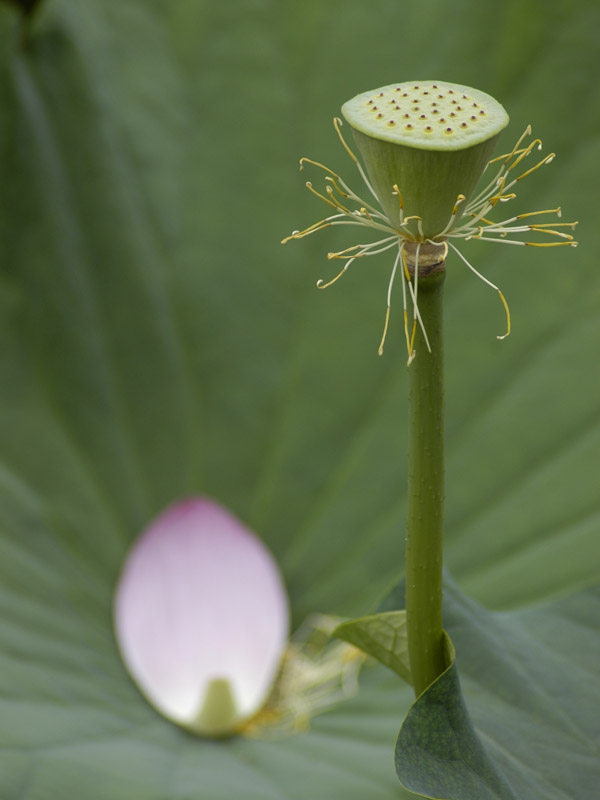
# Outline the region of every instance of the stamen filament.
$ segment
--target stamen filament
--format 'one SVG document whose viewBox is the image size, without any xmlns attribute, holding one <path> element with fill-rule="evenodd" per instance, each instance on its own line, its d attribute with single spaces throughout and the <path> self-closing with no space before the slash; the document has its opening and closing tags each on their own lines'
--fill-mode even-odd
<svg viewBox="0 0 600 800">
<path fill-rule="evenodd" d="M 522 213 L 516 216 L 515 219 L 521 219 L 529 217 L 544 214 L 556 214 L 559 218 L 561 215 L 561 209 L 562 208 L 558 207 L 554 209 L 547 209 L 538 211 Z M 571 224 L 571 223 L 565 223 L 567 224 Z M 564 223 L 560 223 L 561 224 L 566 224 Z"/>
<path fill-rule="evenodd" d="M 405 265 L 406 272 L 408 273 L 407 283 L 413 304 L 413 316 L 414 320 L 417 320 L 421 329 L 428 351 L 431 352 L 428 336 L 418 308 L 417 299 L 418 277 L 419 265 L 418 265 L 421 242 L 418 242 L 416 246 L 415 261 L 415 269 L 414 273 L 415 277 L 415 283 L 414 287 L 410 280 L 410 275 Z M 413 334 L 411 340 L 411 345 L 410 349 L 412 352 L 412 346 L 414 342 L 414 328 L 417 322 L 413 322 Z M 414 353 L 409 359 L 408 366 L 411 363 Z"/>
<path fill-rule="evenodd" d="M 387 333 L 389 323 L 390 313 L 390 307 L 389 304 L 386 308 L 384 327 L 382 336 L 378 350 L 378 355 L 381 356 L 383 355 L 383 349 Z"/>
<path fill-rule="evenodd" d="M 393 184 L 393 194 L 394 194 L 398 197 L 399 207 L 401 212 L 401 216 L 403 216 L 404 206 L 403 198 L 400 190 L 397 184 Z"/>
<path fill-rule="evenodd" d="M 378 350 L 380 357 L 383 353 L 383 349 L 387 333 L 391 307 L 391 297 L 393 285 L 402 250 L 400 246 L 398 249 L 398 253 L 395 259 L 390 279 L 388 286 L 386 315 L 383 333 Z"/>
<path fill-rule="evenodd" d="M 333 123 L 337 134 L 344 148 L 348 154 L 355 164 L 359 164 L 358 159 L 346 142 L 341 132 L 341 126 L 343 125 L 343 121 L 338 117 L 334 117 Z"/>
<path fill-rule="evenodd" d="M 309 190 L 312 193 L 329 205 L 338 211 L 339 207 L 331 200 L 326 197 L 315 189 L 310 181 L 306 181 L 306 186 Z"/>
<path fill-rule="evenodd" d="M 338 175 L 332 170 L 320 162 L 318 162 L 307 157 L 301 157 L 300 160 L 300 170 L 304 170 L 304 162 L 320 168 L 335 178 L 339 179 L 340 176 Z"/>
<path fill-rule="evenodd" d="M 438 234 L 440 237 L 445 235 L 452 227 L 455 221 L 458 212 L 458 208 L 461 203 L 466 199 L 465 195 L 459 194 L 452 210 L 451 215 L 447 224 L 442 231 Z"/>
<path fill-rule="evenodd" d="M 396 236 L 392 236 L 372 243 L 364 244 L 359 244 L 351 246 L 340 251 L 327 253 L 328 260 L 336 258 L 343 258 L 346 254 L 355 250 L 361 251 L 362 252 L 356 255 L 357 258 L 368 253 L 365 252 L 376 246 L 384 244 L 391 241 L 395 243 Z M 388 244 L 383 248 L 368 254 L 370 255 L 382 252 L 390 248 L 394 244 Z"/>
<path fill-rule="evenodd" d="M 555 158 L 555 154 L 551 153 L 528 170 L 523 173 L 516 178 L 514 182 L 520 181 L 529 175 L 540 167 L 551 162 Z"/>
<path fill-rule="evenodd" d="M 339 138 L 347 152 L 356 165 L 365 184 L 375 199 L 379 202 L 379 199 L 371 184 L 368 179 L 360 162 L 353 152 L 347 144 L 341 132 L 341 127 L 343 123 L 341 119 L 335 116 L 334 121 L 334 126 Z"/>
<path fill-rule="evenodd" d="M 340 217 L 344 217 L 347 215 L 339 214 L 315 223 L 302 231 L 295 231 L 290 235 L 282 240 L 281 243 L 284 244 L 293 239 L 300 239 L 311 234 L 319 231 L 327 227 L 339 225 L 347 225 L 364 226 L 360 221 L 353 221 L 346 219 L 338 221 L 327 221 L 330 220 L 334 220 Z"/>
<path fill-rule="evenodd" d="M 520 153 L 519 147 L 521 143 L 526 136 L 531 135 L 531 127 L 529 124 L 523 133 L 517 141 L 510 153 L 501 155 L 494 158 L 489 161 L 484 170 L 484 172 L 487 170 L 488 166 L 499 161 L 504 161 L 496 175 L 478 195 L 471 202 L 467 208 L 478 203 L 480 199 L 487 195 L 496 184 L 498 180 L 505 170 L 506 164 L 512 159 L 514 155 Z"/>
<path fill-rule="evenodd" d="M 506 174 L 518 166 L 518 164 L 530 154 L 533 150 L 536 145 L 538 150 L 540 150 L 542 146 L 542 141 L 539 139 L 534 139 L 521 151 L 512 163 L 508 166 L 506 170 Z"/>
<path fill-rule="evenodd" d="M 505 226 L 498 222 L 497 224 L 490 224 L 486 227 L 479 226 L 478 230 L 479 234 L 475 234 L 472 238 L 479 238 L 480 233 L 497 233 L 503 236 L 509 233 L 519 233 L 533 231 L 548 235 L 552 235 L 570 240 L 574 238 L 572 235 L 539 225 Z"/>
<path fill-rule="evenodd" d="M 411 347 L 411 340 L 408 331 L 408 316 L 407 305 L 406 284 L 410 277 L 406 265 L 403 252 L 403 245 L 400 245 L 399 250 L 400 251 L 403 264 L 403 270 L 405 279 L 402 280 L 403 306 L 404 334 L 405 333 L 406 342 L 408 357 L 407 365 L 409 364 L 414 356 L 414 352 Z M 413 325 L 413 331 L 415 326 Z"/>
<path fill-rule="evenodd" d="M 511 320 L 509 307 L 505 298 L 499 287 L 498 287 L 486 278 L 477 270 L 470 263 L 456 247 L 455 245 L 450 242 L 450 246 L 457 254 L 470 270 L 485 283 L 497 292 L 501 300 L 506 314 L 507 326 L 507 332 L 503 335 L 498 335 L 496 338 L 500 340 L 504 339 L 511 334 Z"/>
<path fill-rule="evenodd" d="M 325 175 L 325 180 L 330 182 L 335 190 L 344 198 L 350 197 L 350 194 L 342 189 L 338 184 L 335 178 L 329 175 Z"/>
<path fill-rule="evenodd" d="M 316 284 L 317 288 L 321 289 L 325 289 L 329 287 L 342 277 L 342 276 L 347 270 L 352 262 L 356 260 L 356 257 L 352 257 L 346 262 L 344 266 L 336 276 L 324 284 L 323 279 L 319 279 Z"/>
<path fill-rule="evenodd" d="M 343 191 L 338 190 L 343 196 L 345 192 L 349 198 L 357 202 L 367 205 L 370 210 L 384 219 L 387 219 L 380 212 L 378 209 L 365 201 L 360 199 L 349 187 L 339 174 L 336 173 L 325 165 L 321 163 L 306 157 L 300 158 L 300 169 L 304 169 L 304 163 L 307 163 L 317 167 L 325 171 L 331 179 L 335 179 L 343 189 Z"/>
<path fill-rule="evenodd" d="M 533 242 L 513 240 L 505 238 L 495 238 L 478 235 L 473 235 L 465 237 L 465 241 L 472 239 L 476 239 L 479 241 L 487 241 L 505 244 L 510 244 L 520 246 L 549 247 L 566 246 L 576 247 L 578 243 L 574 241 L 548 242 Z"/>
<path fill-rule="evenodd" d="M 331 185 L 327 185 L 325 189 L 329 197 L 336 207 L 342 211 L 349 215 L 353 214 L 352 210 L 348 208 L 342 203 L 338 199 L 335 195 L 333 187 Z"/>
</svg>

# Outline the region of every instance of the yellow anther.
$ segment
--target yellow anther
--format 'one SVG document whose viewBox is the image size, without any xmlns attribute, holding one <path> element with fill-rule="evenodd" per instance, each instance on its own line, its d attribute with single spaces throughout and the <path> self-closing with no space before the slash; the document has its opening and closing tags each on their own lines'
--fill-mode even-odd
<svg viewBox="0 0 600 800">
<path fill-rule="evenodd" d="M 552 214 L 556 213 L 560 218 L 561 212 L 560 206 L 554 209 L 549 209 L 532 212 L 528 212 L 516 215 L 515 219 L 522 219 L 533 216 L 544 214 Z M 559 225 L 565 223 L 547 223 L 553 225 Z M 571 224 L 570 222 L 566 224 Z"/>
<path fill-rule="evenodd" d="M 578 245 L 578 242 L 572 241 L 564 241 L 560 242 L 525 242 L 519 243 L 527 246 L 540 247 L 572 246 L 575 247 Z"/>
<path fill-rule="evenodd" d="M 517 177 L 515 180 L 519 181 L 526 177 L 540 167 L 550 162 L 554 158 L 555 154 L 553 153 L 541 160 L 535 165 Z"/>
<path fill-rule="evenodd" d="M 465 195 L 461 194 L 459 194 L 455 203 L 452 211 L 452 215 L 456 215 L 458 208 L 459 205 L 466 199 Z"/>
<path fill-rule="evenodd" d="M 409 347 L 409 358 L 408 364 L 409 366 L 415 354 L 414 343 L 416 334 L 417 324 L 416 319 L 413 319 L 412 333 L 411 335 Z"/>
<path fill-rule="evenodd" d="M 529 124 L 521 136 L 517 141 L 510 153 L 497 156 L 489 161 L 488 164 L 494 163 L 498 161 L 504 160 L 504 163 L 506 163 L 515 155 L 521 152 L 518 148 L 523 140 L 526 136 L 531 135 L 532 130 Z"/>
<path fill-rule="evenodd" d="M 341 142 L 348 154 L 355 163 L 359 163 L 357 158 L 346 142 L 341 132 L 341 127 L 343 123 L 341 119 L 335 116 L 334 121 L 334 127 L 339 138 Z"/>
<path fill-rule="evenodd" d="M 387 333 L 389 323 L 390 311 L 390 306 L 387 306 L 385 319 L 384 328 L 380 344 L 378 350 L 378 354 L 380 357 L 383 353 L 383 349 Z"/>
<path fill-rule="evenodd" d="M 326 176 L 325 180 L 330 182 L 338 193 L 344 198 L 348 198 L 349 194 L 340 187 L 334 177 Z"/>
<path fill-rule="evenodd" d="M 359 244 L 358 245 L 354 245 L 337 252 L 327 252 L 327 259 L 330 260 L 344 257 L 348 253 L 353 251 L 360 250 L 363 246 Z"/>
<path fill-rule="evenodd" d="M 573 222 L 562 222 L 540 223 L 535 223 L 532 227 L 537 229 L 540 228 L 550 228 L 565 227 L 569 227 L 573 230 L 578 224 L 577 220 Z"/>
<path fill-rule="evenodd" d="M 559 231 L 554 230 L 553 228 L 549 228 L 541 224 L 542 225 L 531 225 L 530 230 L 554 236 L 572 241 L 574 237 L 572 235 Z"/>
<path fill-rule="evenodd" d="M 400 190 L 397 184 L 393 184 L 393 194 L 395 194 L 398 198 L 399 205 L 401 212 L 404 210 L 404 204 L 402 195 Z"/>
<path fill-rule="evenodd" d="M 340 177 L 339 175 L 321 163 L 313 160 L 306 157 L 300 158 L 300 168 L 303 169 L 305 163 L 307 163 L 320 168 L 335 178 L 339 179 Z"/>
<path fill-rule="evenodd" d="M 541 149 L 542 143 L 540 139 L 534 139 L 529 144 L 524 150 L 520 152 L 516 159 L 513 162 L 507 169 L 507 173 L 514 169 L 521 161 L 529 155 L 536 146 L 538 150 Z"/>
<path fill-rule="evenodd" d="M 402 250 L 402 260 L 404 275 L 407 281 L 410 282 L 411 277 L 406 261 L 404 251 L 404 247 Z"/>
<path fill-rule="evenodd" d="M 353 259 L 351 259 L 340 271 L 334 278 L 325 283 L 322 279 L 319 279 L 316 284 L 317 288 L 321 289 L 325 289 L 329 287 L 334 284 L 338 280 L 339 280 L 346 271 L 349 265 Z"/>
<path fill-rule="evenodd" d="M 284 244 L 293 239 L 299 239 L 332 225 L 332 222 L 325 219 L 315 223 L 301 231 L 293 231 L 292 234 L 282 240 L 281 243 Z"/>
<path fill-rule="evenodd" d="M 509 307 L 507 302 L 503 294 L 499 288 L 496 288 L 505 310 L 507 322 L 507 329 L 505 335 L 499 335 L 496 337 L 498 340 L 502 340 L 506 338 L 510 335 L 511 329 L 511 320 Z"/>
<path fill-rule="evenodd" d="M 339 201 L 335 195 L 333 187 L 329 185 L 326 186 L 326 191 L 330 199 L 333 204 L 337 209 L 342 211 L 351 216 L 352 211 Z"/>
<path fill-rule="evenodd" d="M 338 206 L 331 200 L 326 197 L 322 194 L 315 190 L 311 182 L 307 180 L 306 185 L 309 191 L 319 198 L 332 207 L 337 210 Z"/>
</svg>

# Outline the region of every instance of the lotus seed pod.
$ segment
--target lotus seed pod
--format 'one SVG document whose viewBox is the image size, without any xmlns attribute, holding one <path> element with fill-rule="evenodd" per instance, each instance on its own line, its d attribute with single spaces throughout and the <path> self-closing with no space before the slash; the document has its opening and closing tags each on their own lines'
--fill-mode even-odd
<svg viewBox="0 0 600 800">
<path fill-rule="evenodd" d="M 343 115 L 351 127 L 363 161 L 355 155 L 341 131 L 342 119 L 334 118 L 335 131 L 372 198 L 360 197 L 343 177 L 319 161 L 304 157 L 299 160 L 301 169 L 308 165 L 324 173 L 324 189 L 320 191 L 310 180 L 305 183 L 310 192 L 328 205 L 328 216 L 282 239 L 282 243 L 306 237 L 333 226 L 359 226 L 379 235 L 377 240 L 358 243 L 327 254 L 327 258 L 344 260 L 344 266 L 332 277 L 317 280 L 317 287 L 324 290 L 336 283 L 357 260 L 395 251 L 387 292 L 386 314 L 378 353 L 382 355 L 389 324 L 393 284 L 397 273 L 412 281 L 403 281 L 404 329 L 409 365 L 416 354 L 413 345 L 417 323 L 429 350 L 427 332 L 418 308 L 418 279 L 444 270 L 447 255 L 451 249 L 471 272 L 499 294 L 506 316 L 506 332 L 496 338 L 503 339 L 511 333 L 510 308 L 501 290 L 469 262 L 456 244 L 476 240 L 506 245 L 539 247 L 578 246 L 572 233 L 578 222 L 538 222 L 538 218 L 561 217 L 561 206 L 494 218 L 494 212 L 517 196 L 516 185 L 555 158 L 554 152 L 544 156 L 532 165 L 525 164 L 534 151 L 542 150 L 542 139 L 534 138 L 529 124 L 510 151 L 489 160 L 497 138 L 509 120 L 504 108 L 489 95 L 469 87 L 440 81 L 420 81 L 403 84 L 395 84 L 358 95 L 342 107 Z M 471 197 L 480 177 L 492 165 L 484 187 Z M 413 306 L 413 332 L 409 333 L 407 307 L 410 300 Z M 532 239 L 522 240 L 519 235 L 532 232 Z"/>
<path fill-rule="evenodd" d="M 433 239 L 444 231 L 458 197 L 463 194 L 467 201 L 478 182 L 489 159 L 498 136 L 508 123 L 509 119 L 505 109 L 491 96 L 470 87 L 439 81 L 415 81 L 410 83 L 394 84 L 360 94 L 343 105 L 342 114 L 351 127 L 370 180 L 384 212 L 392 224 L 400 220 L 401 202 L 406 216 L 420 217 L 421 227 L 414 219 L 410 224 L 410 231 L 416 239 Z M 401 190 L 399 198 L 395 185 Z"/>
<path fill-rule="evenodd" d="M 135 682 L 153 706 L 169 719 L 199 734 L 219 737 L 236 731 L 263 706 L 277 673 L 288 638 L 289 612 L 286 592 L 276 563 L 261 541 L 224 508 L 207 498 L 194 498 L 174 504 L 156 518 L 135 542 L 125 562 L 115 596 L 114 618 L 116 635 L 123 660 Z"/>
</svg>

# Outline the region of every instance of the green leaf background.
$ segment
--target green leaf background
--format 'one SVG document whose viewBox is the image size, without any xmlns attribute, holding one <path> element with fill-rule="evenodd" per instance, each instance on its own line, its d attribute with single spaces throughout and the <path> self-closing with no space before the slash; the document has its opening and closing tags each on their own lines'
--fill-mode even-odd
<svg viewBox="0 0 600 800">
<path fill-rule="evenodd" d="M 328 233 L 282 247 L 279 239 L 322 214 L 296 167 L 301 154 L 312 157 L 353 178 L 351 166 L 330 125 L 342 102 L 358 92 L 399 79 L 437 77 L 487 90 L 505 105 L 512 118 L 499 147 L 509 148 L 528 122 L 558 159 L 520 186 L 516 211 L 563 205 L 565 219 L 579 219 L 579 249 L 536 250 L 472 243 L 467 256 L 507 295 L 513 316 L 513 335 L 499 344 L 504 315 L 495 295 L 452 259 L 447 282 L 448 565 L 462 589 L 493 610 L 530 607 L 589 586 L 598 580 L 600 388 L 596 367 L 600 337 L 597 204 L 600 155 L 600 10 L 595 0 L 506 0 L 503 4 L 337 0 L 290 3 L 271 0 L 45 0 L 22 49 L 14 8 L 0 7 L 1 64 L 0 325 L 0 794 L 3 800 L 163 800 L 365 800 L 408 798 L 394 776 L 393 740 L 411 701 L 411 691 L 381 669 L 366 671 L 359 696 L 314 721 L 310 732 L 276 743 L 235 740 L 219 744 L 195 740 L 160 718 L 142 700 L 120 664 L 111 629 L 111 597 L 125 550 L 149 519 L 174 498 L 201 491 L 226 504 L 263 536 L 282 564 L 298 624 L 312 610 L 351 615 L 368 613 L 401 570 L 405 500 L 405 375 L 401 312 L 393 315 L 385 356 L 377 358 L 390 264 L 385 258 L 360 264 L 327 293 L 314 290 L 315 279 L 332 274 L 324 253 L 347 240 Z M 578 788 L 566 786 L 560 799 L 579 800 Z M 561 623 L 563 650 L 572 640 Z"/>
</svg>

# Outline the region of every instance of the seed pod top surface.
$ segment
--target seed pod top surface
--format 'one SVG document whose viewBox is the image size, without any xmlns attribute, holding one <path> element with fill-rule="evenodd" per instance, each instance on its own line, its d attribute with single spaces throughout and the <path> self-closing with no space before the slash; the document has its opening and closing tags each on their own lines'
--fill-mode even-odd
<svg viewBox="0 0 600 800">
<path fill-rule="evenodd" d="M 471 87 L 441 81 L 427 80 L 393 84 L 359 94 L 343 105 L 342 114 L 351 126 L 364 134 L 392 143 L 421 149 L 440 150 L 458 150 L 471 147 L 498 135 L 508 125 L 509 117 L 502 105 L 489 95 Z"/>
</svg>

